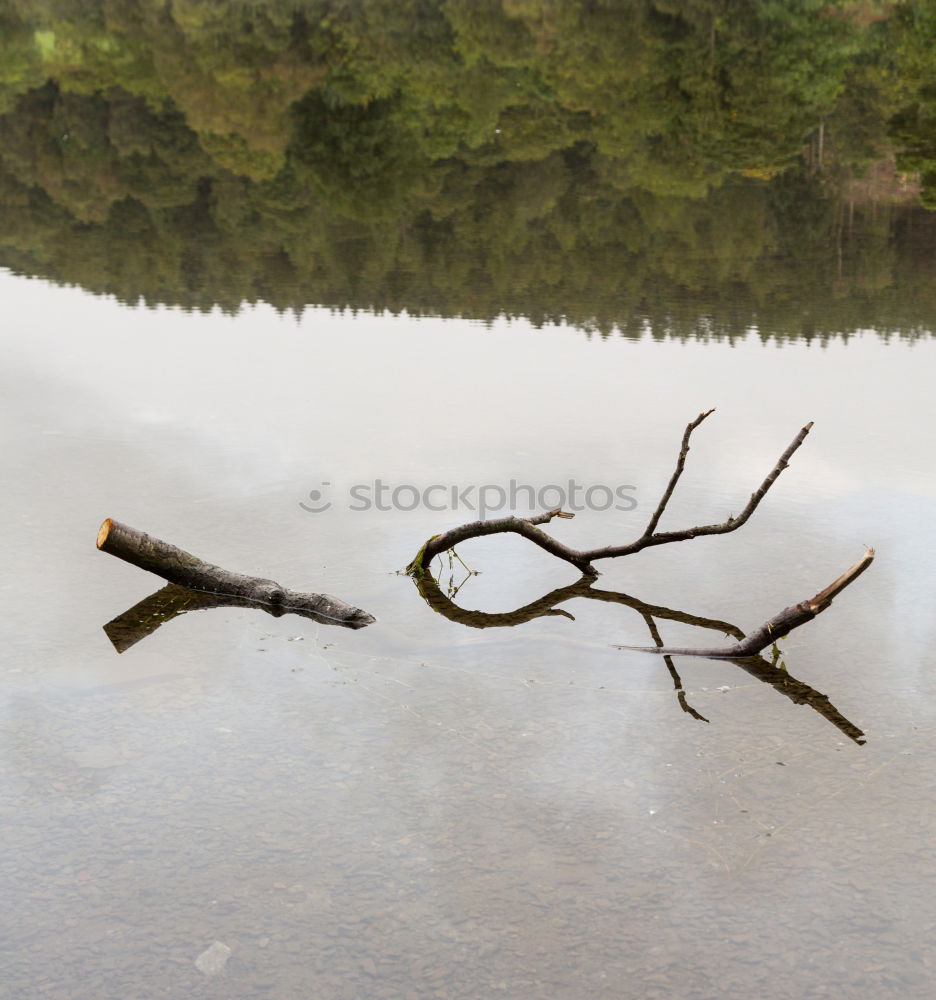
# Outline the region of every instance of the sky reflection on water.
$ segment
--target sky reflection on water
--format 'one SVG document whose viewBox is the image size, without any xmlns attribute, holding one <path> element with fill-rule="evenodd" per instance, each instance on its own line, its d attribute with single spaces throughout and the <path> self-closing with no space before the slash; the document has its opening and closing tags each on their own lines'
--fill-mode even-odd
<svg viewBox="0 0 936 1000">
<path fill-rule="evenodd" d="M 929 448 L 934 341 L 887 345 L 872 335 L 829 345 L 588 340 L 573 329 L 308 311 L 298 322 L 260 306 L 235 317 L 140 309 L 6 275 L 3 381 L 8 634 L 2 704 L 4 979 L 13 997 L 472 997 L 833 997 L 928 996 L 933 926 L 933 619 L 928 604 L 936 486 Z M 586 512 L 556 530 L 572 545 L 638 535 L 669 476 L 685 422 L 712 404 L 719 410 L 699 431 L 666 521 L 677 527 L 735 513 L 806 419 L 817 426 L 749 524 L 736 534 L 671 546 L 603 567 L 600 587 L 749 627 L 831 581 L 870 544 L 879 550 L 875 566 L 824 615 L 782 643 L 790 673 L 821 691 L 868 736 L 859 749 L 821 717 L 726 663 L 676 659 L 689 699 L 708 724 L 684 714 L 660 660 L 611 646 L 648 641 L 640 616 L 615 604 L 577 599 L 563 606 L 576 617 L 542 617 L 515 628 L 472 630 L 433 613 L 398 571 L 430 534 L 467 519 L 463 512 L 353 512 L 341 500 L 354 482 L 561 482 L 634 482 L 639 508 L 622 514 Z M 377 624 L 356 633 L 235 608 L 182 615 L 118 657 L 101 627 L 160 583 L 93 549 L 101 518 L 115 516 L 225 566 L 340 595 L 377 615 Z M 460 554 L 480 573 L 457 595 L 462 607 L 504 612 L 574 580 L 575 572 L 515 538 L 466 544 Z M 216 939 L 232 950 L 223 972 L 209 979 L 193 963 Z M 298 504 L 324 480 L 334 488 L 334 507 L 312 515 Z M 698 639 L 688 626 L 660 623 L 668 644 Z"/>
</svg>

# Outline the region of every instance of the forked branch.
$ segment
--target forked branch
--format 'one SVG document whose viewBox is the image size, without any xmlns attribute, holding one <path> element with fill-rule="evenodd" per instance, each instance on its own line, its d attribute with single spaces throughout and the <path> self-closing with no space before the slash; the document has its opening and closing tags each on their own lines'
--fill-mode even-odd
<svg viewBox="0 0 936 1000">
<path fill-rule="evenodd" d="M 754 492 L 738 516 L 730 516 L 722 522 L 673 531 L 660 532 L 656 530 L 684 468 L 692 433 L 714 410 L 702 413 L 686 427 L 674 472 L 646 528 L 640 537 L 630 543 L 606 546 L 580 551 L 568 547 L 540 529 L 539 525 L 547 523 L 555 517 L 570 518 L 575 515 L 559 510 L 554 510 L 528 518 L 513 516 L 467 524 L 449 530 L 428 540 L 407 568 L 407 572 L 417 576 L 425 572 L 435 556 L 468 539 L 493 534 L 510 532 L 521 535 L 557 557 L 571 563 L 586 575 L 597 576 L 593 561 L 630 555 L 652 546 L 687 540 L 700 536 L 726 533 L 736 530 L 747 522 L 813 426 L 811 421 L 805 425 L 782 454 L 761 484 Z"/>
</svg>

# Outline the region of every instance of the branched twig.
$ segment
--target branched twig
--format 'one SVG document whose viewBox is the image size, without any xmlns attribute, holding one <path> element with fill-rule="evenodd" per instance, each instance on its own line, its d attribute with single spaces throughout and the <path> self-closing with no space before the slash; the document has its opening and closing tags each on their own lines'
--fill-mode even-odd
<svg viewBox="0 0 936 1000">
<path fill-rule="evenodd" d="M 800 431 L 778 460 L 772 469 L 737 517 L 730 516 L 723 522 L 668 532 L 656 532 L 649 534 L 645 531 L 643 535 L 633 543 L 621 546 L 610 546 L 600 549 L 591 550 L 586 554 L 590 560 L 617 557 L 632 554 L 650 546 L 685 540 L 700 536 L 727 533 L 735 530 L 746 523 L 770 488 L 784 469 L 788 467 L 789 460 L 805 439 L 813 425 L 810 421 Z M 686 440 L 693 426 L 691 423 L 687 431 Z M 661 502 L 659 514 L 666 505 Z"/>
<path fill-rule="evenodd" d="M 684 470 L 692 433 L 714 411 L 708 410 L 699 414 L 685 429 L 674 471 L 643 533 L 630 543 L 577 551 L 554 539 L 539 527 L 557 517 L 566 518 L 574 516 L 558 509 L 528 518 L 513 516 L 462 525 L 429 539 L 406 569 L 419 583 L 434 556 L 470 538 L 509 532 L 520 534 L 552 554 L 574 565 L 589 579 L 598 576 L 593 564 L 597 560 L 631 555 L 649 547 L 698 537 L 733 532 L 746 523 L 803 442 L 814 424 L 810 421 L 800 430 L 737 516 L 729 516 L 725 521 L 672 531 L 657 531 L 658 526 Z M 733 646 L 714 648 L 671 648 L 663 646 L 651 617 L 644 616 L 657 647 L 621 647 L 646 650 L 664 655 L 695 655 L 737 660 L 751 657 L 793 629 L 811 620 L 831 603 L 832 599 L 870 565 L 874 554 L 870 548 L 859 562 L 828 587 L 809 600 L 786 609 L 747 636 L 736 631 L 737 642 Z M 492 616 L 502 618 L 525 614 L 529 617 L 561 613 L 547 604 L 545 599 L 507 616 Z M 678 677 L 671 663 L 667 660 L 671 673 Z M 488 625 L 465 621 L 479 628 Z M 498 624 L 513 623 L 500 620 Z"/>
<path fill-rule="evenodd" d="M 468 539 L 493 534 L 511 532 L 522 535 L 552 554 L 571 563 L 589 575 L 597 575 L 586 556 L 575 552 L 539 529 L 538 524 L 547 523 L 555 517 L 570 518 L 575 515 L 557 509 L 528 518 L 512 516 L 484 521 L 475 521 L 452 529 L 429 539 L 407 568 L 407 572 L 417 576 L 425 571 L 435 556 Z"/>
<path fill-rule="evenodd" d="M 693 431 L 709 416 L 714 412 L 714 408 L 702 413 L 686 427 L 683 437 L 680 451 L 675 470 L 654 514 L 644 532 L 643 537 L 652 535 L 674 491 L 676 485 L 683 471 L 689 448 L 689 440 Z"/>
<path fill-rule="evenodd" d="M 683 471 L 692 432 L 714 411 L 710 410 L 702 413 L 688 425 L 684 433 L 675 471 L 647 527 L 639 538 L 627 544 L 606 546 L 582 551 L 574 550 L 553 538 L 537 527 L 555 517 L 570 518 L 575 515 L 558 509 L 528 518 L 513 516 L 461 525 L 429 539 L 407 568 L 407 572 L 417 576 L 423 573 L 436 555 L 467 539 L 492 534 L 510 532 L 520 534 L 557 557 L 571 563 L 587 575 L 598 576 L 592 563 L 598 560 L 630 555 L 652 546 L 691 539 L 699 536 L 726 533 L 736 530 L 747 521 L 810 431 L 812 422 L 805 425 L 787 448 L 737 517 L 729 516 L 724 522 L 659 533 L 656 529 Z"/>
</svg>

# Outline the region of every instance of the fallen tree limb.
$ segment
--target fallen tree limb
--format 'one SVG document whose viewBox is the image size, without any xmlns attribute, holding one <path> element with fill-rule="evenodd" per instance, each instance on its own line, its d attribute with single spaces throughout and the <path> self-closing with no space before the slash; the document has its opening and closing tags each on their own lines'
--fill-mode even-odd
<svg viewBox="0 0 936 1000">
<path fill-rule="evenodd" d="M 862 557 L 835 581 L 811 598 L 783 610 L 759 627 L 731 646 L 711 648 L 658 646 L 652 647 L 618 646 L 622 648 L 666 655 L 685 655 L 734 660 L 754 656 L 796 628 L 812 620 L 830 605 L 834 597 L 858 578 L 870 565 L 874 558 L 874 549 L 868 548 Z"/>
<path fill-rule="evenodd" d="M 170 583 L 219 598 L 239 599 L 254 605 L 277 609 L 279 613 L 294 613 L 314 616 L 319 620 L 357 629 L 372 623 L 375 619 L 364 611 L 330 595 L 288 590 L 273 580 L 227 571 L 157 538 L 109 518 L 102 523 L 97 538 L 97 548 L 161 577 Z M 236 602 L 224 600 L 224 604 Z"/>
<path fill-rule="evenodd" d="M 552 554 L 571 563 L 588 575 L 597 576 L 596 571 L 591 567 L 587 553 L 578 553 L 538 529 L 538 525 L 550 522 L 554 517 L 571 518 L 575 515 L 557 509 L 528 518 L 514 516 L 473 522 L 457 527 L 429 539 L 406 570 L 408 574 L 417 575 L 425 570 L 436 556 L 453 548 L 467 539 L 500 533 L 510 532 L 520 534 Z"/>
<path fill-rule="evenodd" d="M 571 518 L 573 514 L 558 509 L 528 518 L 513 516 L 466 524 L 434 536 L 427 541 L 407 568 L 408 573 L 417 576 L 426 571 L 433 558 L 467 539 L 505 532 L 520 534 L 555 556 L 572 564 L 585 574 L 592 576 L 599 575 L 592 564 L 596 561 L 634 554 L 648 547 L 704 536 L 732 532 L 745 524 L 802 443 L 813 425 L 809 422 L 801 429 L 737 516 L 729 516 L 725 521 L 678 530 L 661 532 L 656 529 L 683 471 L 692 433 L 714 410 L 702 413 L 686 426 L 674 473 L 649 523 L 640 537 L 628 544 L 604 546 L 581 551 L 572 549 L 541 530 L 538 525 L 551 521 L 554 517 Z"/>
</svg>

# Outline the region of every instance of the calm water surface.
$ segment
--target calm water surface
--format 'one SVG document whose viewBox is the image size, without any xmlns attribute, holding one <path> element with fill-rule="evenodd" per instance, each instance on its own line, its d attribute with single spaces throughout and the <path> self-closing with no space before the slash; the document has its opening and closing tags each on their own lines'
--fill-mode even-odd
<svg viewBox="0 0 936 1000">
<path fill-rule="evenodd" d="M 0 999 L 34 1000 L 930 1000 L 936 971 L 936 624 L 934 620 L 936 288 L 936 15 L 926 2 L 645 0 L 608 4 L 432 1 L 0 3 L 0 385 L 5 636 L 0 674 Z M 514 535 L 470 541 L 440 566 L 435 593 L 400 573 L 430 536 L 478 516 L 478 490 L 517 487 L 519 513 L 559 506 L 558 487 L 590 487 L 597 506 L 549 529 L 576 548 L 628 541 L 641 533 L 669 479 L 686 422 L 712 406 L 661 526 L 683 528 L 736 515 L 803 424 L 816 425 L 752 519 L 737 533 L 660 547 L 607 564 L 591 589 L 567 566 Z M 103 518 L 114 517 L 228 568 L 343 597 L 378 619 L 360 632 L 237 606 L 173 614 L 147 600 L 162 582 L 94 548 Z M 722 644 L 726 628 L 750 629 L 829 584 L 872 545 L 876 563 L 819 618 L 783 640 L 776 661 L 750 668 L 707 658 L 662 658 L 621 646 Z M 378 483 L 402 502 L 377 508 Z"/>
<path fill-rule="evenodd" d="M 933 977 L 936 706 L 931 598 L 936 486 L 930 443 L 934 341 L 888 344 L 872 333 L 831 345 L 590 340 L 574 329 L 307 311 L 299 321 L 262 306 L 233 317 L 127 307 L 77 290 L 4 275 L 3 397 L 6 640 L 2 679 L 3 983 L 12 998 L 276 997 L 380 998 L 930 997 Z M 580 483 L 634 486 L 635 511 L 586 511 L 554 528 L 570 544 L 596 544 L 639 534 L 670 474 L 684 423 L 711 405 L 719 409 L 699 431 L 666 525 L 701 523 L 735 513 L 805 420 L 816 427 L 751 522 L 736 534 L 670 546 L 601 567 L 600 589 L 748 628 L 826 585 L 872 544 L 877 563 L 820 618 L 781 643 L 786 668 L 864 734 L 862 746 L 824 715 L 728 663 L 677 657 L 687 712 L 661 659 L 613 646 L 651 642 L 643 618 L 623 604 L 573 597 L 555 614 L 512 627 L 470 628 L 435 613 L 400 570 L 429 535 L 477 515 L 465 511 L 351 511 L 350 488 L 370 484 Z M 95 530 L 111 515 L 230 567 L 341 595 L 379 618 L 359 633 L 235 607 L 181 615 L 119 655 L 101 627 L 160 586 L 159 580 L 94 550 Z M 472 576 L 455 598 L 463 608 L 506 613 L 576 580 L 574 571 L 515 537 L 462 545 Z M 658 618 L 668 643 L 721 637 Z M 223 972 L 198 958 L 217 941 Z M 311 489 L 333 506 L 310 514 Z"/>
</svg>

